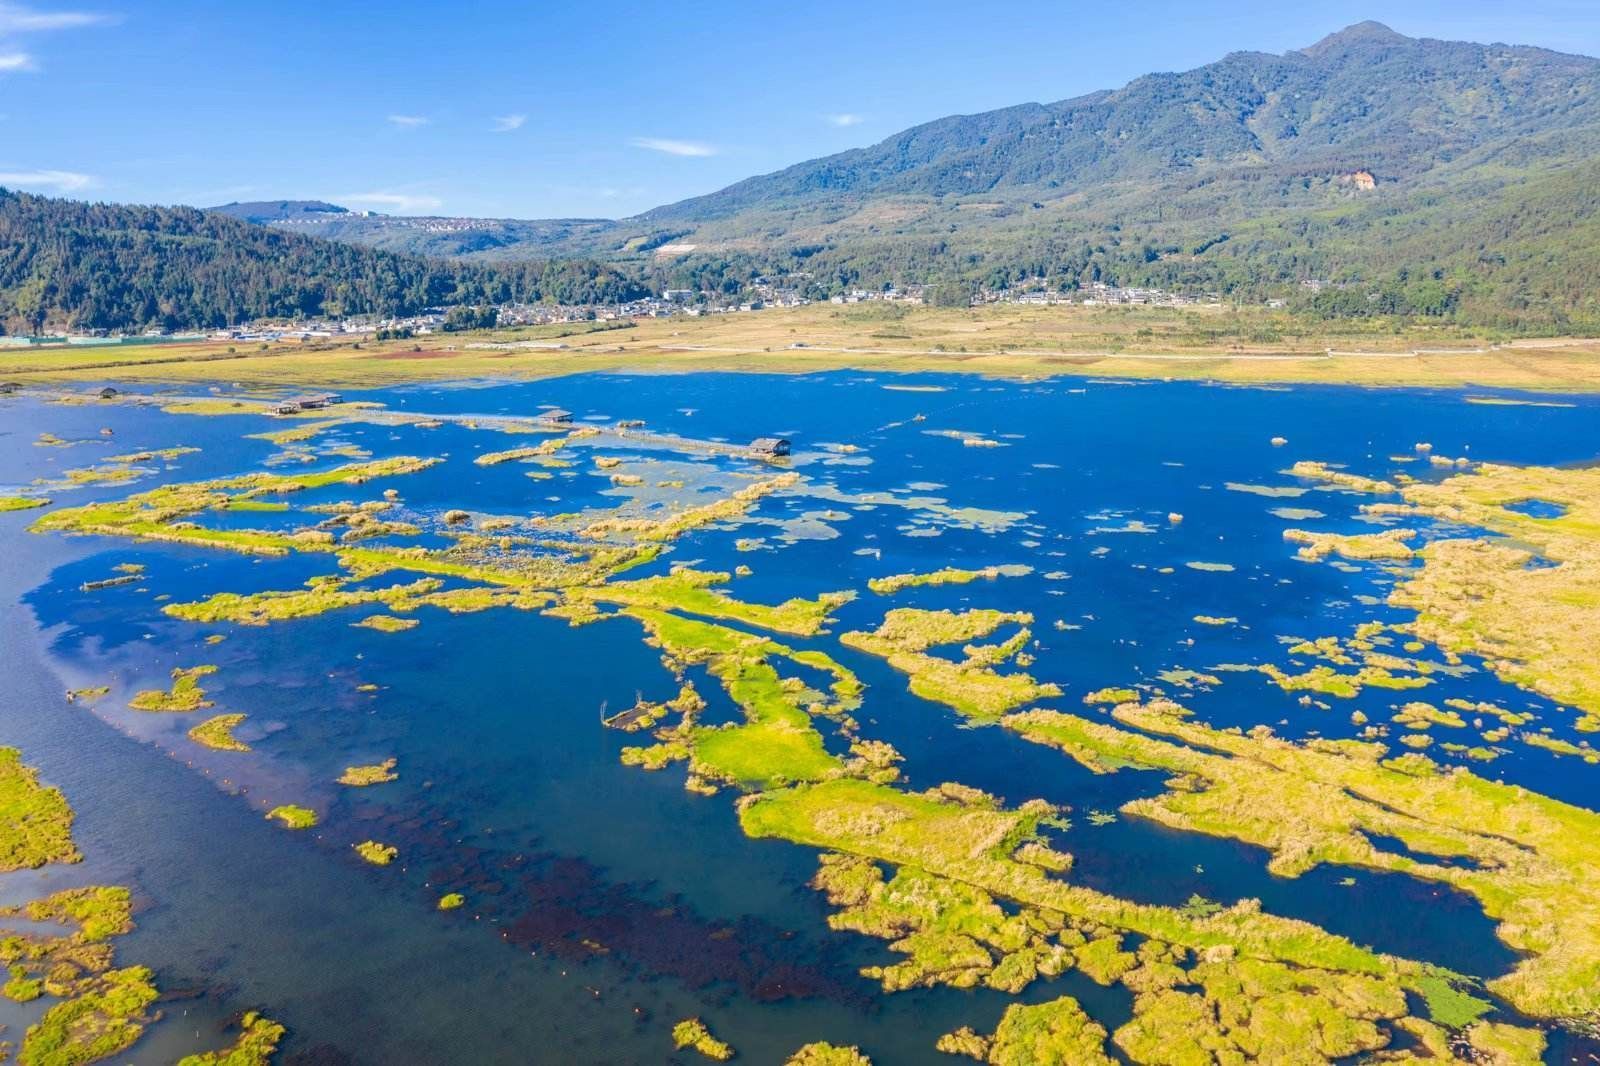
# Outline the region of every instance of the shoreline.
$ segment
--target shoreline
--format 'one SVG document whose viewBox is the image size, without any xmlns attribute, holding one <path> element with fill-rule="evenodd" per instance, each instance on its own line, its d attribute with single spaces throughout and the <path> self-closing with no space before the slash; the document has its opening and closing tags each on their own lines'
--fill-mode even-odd
<svg viewBox="0 0 1600 1066">
<path fill-rule="evenodd" d="M 673 373 L 722 372 L 796 374 L 833 370 L 894 373 L 957 373 L 1017 380 L 1063 377 L 1202 380 L 1234 384 L 1337 384 L 1366 386 L 1504 389 L 1529 392 L 1600 392 L 1600 338 L 1506 338 L 1482 332 L 1412 323 L 1331 325 L 1318 329 L 1281 316 L 1105 309 L 1055 311 L 902 309 L 837 310 L 820 306 L 740 315 L 647 319 L 609 328 L 563 325 L 443 334 L 380 342 L 356 339 L 333 343 L 272 342 L 247 351 L 225 339 L 141 349 L 119 359 L 108 349 L 0 350 L 0 382 L 24 385 L 78 381 L 181 382 L 226 381 L 249 385 L 368 387 L 458 379 L 534 380 L 592 372 Z"/>
</svg>

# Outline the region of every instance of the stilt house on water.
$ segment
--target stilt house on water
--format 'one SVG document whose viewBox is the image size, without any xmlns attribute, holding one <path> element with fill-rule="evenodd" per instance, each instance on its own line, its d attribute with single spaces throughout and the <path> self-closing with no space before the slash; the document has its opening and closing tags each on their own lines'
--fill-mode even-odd
<svg viewBox="0 0 1600 1066">
<path fill-rule="evenodd" d="M 338 394 L 326 393 L 324 394 L 315 394 L 289 398 L 282 401 L 276 406 L 276 413 L 282 415 L 290 415 L 312 410 L 317 410 L 341 403 L 343 398 Z"/>
<path fill-rule="evenodd" d="M 762 437 L 752 441 L 749 447 L 750 454 L 760 458 L 772 458 L 788 456 L 791 452 L 791 443 L 789 439 L 777 437 Z"/>
</svg>

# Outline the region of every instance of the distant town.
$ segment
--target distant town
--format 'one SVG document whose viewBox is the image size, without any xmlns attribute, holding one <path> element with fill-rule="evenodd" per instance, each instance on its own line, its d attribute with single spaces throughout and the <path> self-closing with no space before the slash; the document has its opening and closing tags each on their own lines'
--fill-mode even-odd
<svg viewBox="0 0 1600 1066">
<path fill-rule="evenodd" d="M 756 278 L 738 294 L 668 288 L 663 294 L 615 304 L 552 305 L 548 304 L 508 304 L 489 309 L 443 306 L 405 317 L 360 316 L 265 321 L 207 331 L 167 331 L 152 328 L 139 334 L 94 331 L 42 336 L 0 336 L 0 347 L 87 346 L 194 341 L 280 342 L 285 340 L 360 339 L 399 339 L 485 328 L 484 314 L 492 314 L 492 325 L 499 328 L 592 322 L 622 322 L 647 318 L 758 313 L 769 308 L 794 308 L 821 302 L 804 295 L 810 276 L 799 274 L 776 279 Z M 1221 305 L 1219 293 L 1178 293 L 1157 288 L 1125 287 L 1097 283 L 1075 290 L 1052 289 L 1044 278 L 1033 278 L 1015 289 L 978 289 L 965 300 L 965 305 L 1114 306 L 1168 308 Z M 914 284 L 873 289 L 855 288 L 833 295 L 825 302 L 837 305 L 876 303 L 908 305 L 936 304 L 935 287 Z M 1328 283 L 1310 280 L 1301 286 L 1315 293 Z M 1284 299 L 1267 300 L 1267 307 L 1284 307 Z"/>
</svg>

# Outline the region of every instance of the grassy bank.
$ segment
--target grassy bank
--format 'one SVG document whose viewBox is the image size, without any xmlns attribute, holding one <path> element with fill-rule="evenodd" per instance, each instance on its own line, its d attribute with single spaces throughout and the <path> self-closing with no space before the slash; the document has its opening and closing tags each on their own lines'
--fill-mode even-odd
<svg viewBox="0 0 1600 1066">
<path fill-rule="evenodd" d="M 251 344 L 209 341 L 127 349 L 38 349 L 0 352 L 0 380 L 26 383 L 107 380 L 363 386 L 457 378 L 543 378 L 590 371 L 719 371 L 795 373 L 844 368 L 884 372 L 958 372 L 1007 377 L 1068 375 L 1198 379 L 1251 383 L 1303 382 L 1587 391 L 1600 388 L 1600 339 L 1516 338 L 1461 327 L 1382 319 L 1319 325 L 1283 312 L 1216 308 L 998 307 L 957 310 L 889 305 L 819 306 L 707 317 L 643 320 L 629 327 L 600 330 L 569 325 L 427 336 L 403 341 Z"/>
</svg>

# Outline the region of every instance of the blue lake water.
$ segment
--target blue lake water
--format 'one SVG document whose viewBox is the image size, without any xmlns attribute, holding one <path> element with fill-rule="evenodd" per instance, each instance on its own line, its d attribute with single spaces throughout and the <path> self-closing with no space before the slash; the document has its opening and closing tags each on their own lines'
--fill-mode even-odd
<svg viewBox="0 0 1600 1066">
<path fill-rule="evenodd" d="M 388 635 L 350 626 L 367 607 L 262 627 L 192 625 L 161 614 L 162 600 L 295 587 L 335 568 L 329 557 L 254 558 L 192 547 L 27 534 L 30 513 L 3 514 L 0 733 L 73 802 L 85 863 L 0 880 L 6 901 L 71 883 L 129 883 L 139 901 L 138 930 L 118 941 L 119 960 L 151 965 L 170 1000 L 126 1062 L 153 1063 L 225 1043 L 221 1023 L 255 1007 L 290 1027 L 284 1061 L 308 1063 L 663 1062 L 673 1021 L 699 1014 L 749 1062 L 776 1062 L 808 1040 L 857 1044 L 878 1063 L 951 1061 L 933 1051 L 935 1037 L 963 1025 L 990 1030 L 1011 998 L 987 991 L 920 990 L 887 995 L 856 971 L 893 960 L 881 942 L 828 931 L 813 850 L 743 836 L 730 797 L 685 793 L 681 767 L 650 774 L 618 762 L 631 738 L 601 726 L 603 713 L 676 693 L 676 682 L 625 618 L 579 627 L 529 611 L 421 612 L 419 628 Z M 1284 662 L 1284 637 L 1348 636 L 1359 622 L 1406 619 L 1381 602 L 1396 578 L 1382 566 L 1337 567 L 1297 560 L 1286 527 L 1369 533 L 1358 494 L 1309 488 L 1283 471 L 1304 458 L 1375 476 L 1441 477 L 1413 449 L 1517 463 L 1593 462 L 1600 400 L 1573 397 L 1569 408 L 1469 405 L 1457 391 L 1233 388 L 1192 383 L 1002 382 L 930 375 L 893 379 L 843 372 L 796 377 L 592 375 L 536 383 L 408 386 L 346 397 L 437 416 L 526 416 L 555 404 L 586 420 L 644 419 L 652 431 L 708 441 L 791 436 L 806 490 L 766 498 L 747 522 L 693 532 L 643 574 L 688 561 L 703 569 L 752 568 L 732 592 L 760 603 L 851 588 L 831 633 L 874 628 L 889 607 L 996 607 L 1035 615 L 1032 674 L 1063 686 L 1063 710 L 1102 686 L 1157 683 L 1216 726 L 1268 724 L 1283 736 L 1354 736 L 1353 709 L 1381 722 L 1410 698 L 1494 700 L 1573 740 L 1571 715 L 1476 668 L 1412 694 L 1373 689 L 1319 710 L 1253 672 L 1217 672 L 1218 665 Z M 1058 754 L 909 695 L 903 675 L 825 635 L 791 644 L 828 650 L 867 683 L 862 734 L 894 744 L 913 788 L 957 780 L 1019 802 L 1036 796 L 1074 808 L 1073 828 L 1058 835 L 1081 883 L 1144 902 L 1247 898 L 1387 951 L 1490 978 L 1515 961 L 1471 899 L 1402 876 L 1322 867 L 1292 881 L 1268 875 L 1261 850 L 1124 818 L 1099 826 L 1084 816 L 1163 789 L 1158 773 L 1092 774 Z M 24 396 L 0 400 L 0 494 L 119 453 L 184 444 L 200 448 L 140 482 L 53 492 L 61 506 L 120 497 L 147 487 L 258 470 L 277 447 L 244 435 L 282 427 L 265 416 L 186 417 L 128 404 L 63 406 Z M 371 497 L 392 483 L 406 512 L 532 515 L 612 506 L 627 494 L 581 461 L 534 481 L 526 464 L 475 465 L 472 457 L 525 441 L 448 420 L 432 428 L 348 423 L 314 442 L 447 461 L 364 490 L 341 486 L 296 495 L 295 505 Z M 246 712 L 249 755 L 208 751 L 185 739 L 195 717 L 129 712 L 125 698 L 199 662 L 219 666 L 205 684 L 219 711 Z M 1599 767 L 1514 743 L 1482 773 L 1590 806 Z M 874 597 L 865 581 L 894 573 L 1018 563 L 1031 575 Z M 606 442 L 605 455 L 655 457 L 691 472 L 691 487 L 733 488 L 760 466 L 743 457 L 686 456 Z M 1127 994 L 1072 975 L 1030 987 L 1028 1001 L 1071 992 L 1110 1029 L 1129 1015 Z M 400 780 L 368 790 L 334 784 L 344 766 L 398 758 Z M 290 834 L 260 816 L 277 803 L 304 803 L 323 814 L 316 830 Z M 387 869 L 360 864 L 350 846 L 367 838 L 398 845 L 403 859 Z M 213 524 L 273 528 L 304 516 L 233 512 Z M 1222 683 L 1185 691 L 1157 678 L 1174 669 L 1216 674 Z M 93 710 L 64 702 L 64 690 L 106 684 L 114 693 Z M 126 562 L 146 567 L 137 583 L 83 592 Z M 5 1004 L 0 1023 L 23 1027 L 43 1008 Z M 467 896 L 463 910 L 441 915 L 433 904 L 447 890 Z M 1589 1048 L 1563 1036 L 1550 1061 Z M 965 446 L 959 434 L 979 434 L 997 447 Z M 37 447 L 43 431 L 77 444 Z"/>
</svg>

